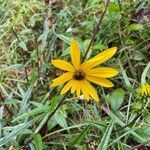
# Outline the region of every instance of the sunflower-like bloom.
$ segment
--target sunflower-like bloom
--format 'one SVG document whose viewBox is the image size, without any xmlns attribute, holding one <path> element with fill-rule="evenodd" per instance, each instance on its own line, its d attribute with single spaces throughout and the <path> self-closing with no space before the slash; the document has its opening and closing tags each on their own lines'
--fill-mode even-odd
<svg viewBox="0 0 150 150">
<path fill-rule="evenodd" d="M 96 67 L 100 64 L 106 61 L 112 57 L 116 52 L 117 48 L 115 47 L 106 50 L 100 53 L 91 59 L 88 60 L 82 63 L 81 64 L 80 57 L 80 50 L 78 44 L 75 39 L 71 38 L 71 56 L 72 64 L 69 63 L 63 60 L 52 60 L 52 64 L 56 67 L 62 70 L 67 71 L 64 74 L 57 78 L 52 81 L 51 87 L 53 87 L 66 83 L 64 87 L 62 89 L 60 94 L 63 94 L 71 90 L 71 94 L 72 93 L 76 92 L 78 98 L 79 96 L 80 98 L 81 91 L 84 96 L 84 97 L 87 101 L 92 97 L 98 103 L 99 99 L 97 92 L 94 88 L 90 83 L 91 82 L 104 87 L 112 87 L 114 86 L 112 82 L 105 78 L 115 77 L 118 73 L 115 69 L 108 67 L 100 67 L 102 68 Z"/>
<path fill-rule="evenodd" d="M 147 83 L 143 84 L 138 88 L 139 95 L 140 94 L 142 96 L 150 96 L 150 85 Z"/>
</svg>

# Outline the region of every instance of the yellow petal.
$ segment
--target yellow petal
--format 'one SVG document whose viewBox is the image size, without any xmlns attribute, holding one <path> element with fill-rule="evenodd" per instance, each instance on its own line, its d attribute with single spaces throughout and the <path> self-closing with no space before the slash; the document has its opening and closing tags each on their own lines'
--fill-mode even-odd
<svg viewBox="0 0 150 150">
<path fill-rule="evenodd" d="M 142 89 L 142 94 L 143 96 L 146 95 L 146 89 L 144 85 Z"/>
<path fill-rule="evenodd" d="M 73 81 L 72 88 L 71 89 L 71 93 L 74 93 L 76 89 L 77 85 L 76 81 L 77 83 L 77 81 L 72 79 Z"/>
<path fill-rule="evenodd" d="M 72 38 L 71 41 L 71 55 L 72 63 L 75 68 L 75 69 L 79 69 L 80 61 L 80 50 L 78 44 L 75 39 Z"/>
<path fill-rule="evenodd" d="M 81 81 L 81 88 L 82 94 L 83 94 L 85 99 L 86 99 L 88 102 L 90 97 L 89 96 L 90 93 L 87 87 L 88 86 L 86 86 L 84 81 Z"/>
<path fill-rule="evenodd" d="M 64 94 L 65 93 L 71 88 L 73 84 L 73 80 L 71 80 L 67 83 L 66 84 L 61 91 L 60 95 L 61 94 Z"/>
<path fill-rule="evenodd" d="M 107 79 L 103 78 L 99 78 L 91 76 L 86 76 L 86 79 L 94 83 L 104 87 L 113 87 L 114 86 L 112 82 Z"/>
<path fill-rule="evenodd" d="M 77 98 L 81 97 L 80 96 L 80 92 L 81 88 L 80 90 L 81 86 L 80 88 L 81 84 L 80 86 L 80 81 L 77 81 L 76 84 L 76 88 Z"/>
<path fill-rule="evenodd" d="M 87 61 L 85 61 L 85 62 L 81 64 L 81 68 L 86 69 L 92 68 L 108 60 L 109 59 L 116 53 L 117 49 L 116 47 L 112 47 L 112 48 L 106 50 L 100 53 L 93 58 Z"/>
<path fill-rule="evenodd" d="M 82 86 L 81 89 L 83 88 L 83 89 L 86 88 L 87 88 L 88 91 L 92 98 L 97 102 L 99 101 L 99 98 L 96 91 L 91 85 L 88 81 L 84 80 L 84 88 Z"/>
<path fill-rule="evenodd" d="M 146 83 L 146 84 L 141 85 L 138 90 L 139 90 L 140 94 L 143 96 L 150 96 L 150 85 Z"/>
<path fill-rule="evenodd" d="M 117 70 L 116 70 L 112 68 L 106 67 L 102 67 L 100 68 L 95 68 L 87 70 L 85 72 L 87 75 L 101 78 L 108 78 L 116 76 L 118 74 Z"/>
<path fill-rule="evenodd" d="M 146 87 L 145 88 L 145 95 L 148 95 L 148 91 Z"/>
<path fill-rule="evenodd" d="M 51 85 L 51 87 L 54 87 L 64 83 L 68 81 L 73 78 L 73 74 L 74 73 L 69 72 L 65 73 L 59 77 L 55 79 L 51 82 L 53 82 Z"/>
<path fill-rule="evenodd" d="M 63 70 L 73 72 L 75 71 L 74 67 L 69 63 L 63 60 L 52 60 L 52 64 L 56 67 Z"/>
</svg>

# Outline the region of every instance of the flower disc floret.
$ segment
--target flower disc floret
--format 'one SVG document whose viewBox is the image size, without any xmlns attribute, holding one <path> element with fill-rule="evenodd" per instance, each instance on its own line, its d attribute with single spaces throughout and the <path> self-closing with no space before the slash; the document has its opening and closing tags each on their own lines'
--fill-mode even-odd
<svg viewBox="0 0 150 150">
<path fill-rule="evenodd" d="M 83 80 L 85 77 L 85 73 L 81 70 L 77 70 L 77 72 L 76 70 L 74 74 L 73 77 L 75 80 Z"/>
</svg>

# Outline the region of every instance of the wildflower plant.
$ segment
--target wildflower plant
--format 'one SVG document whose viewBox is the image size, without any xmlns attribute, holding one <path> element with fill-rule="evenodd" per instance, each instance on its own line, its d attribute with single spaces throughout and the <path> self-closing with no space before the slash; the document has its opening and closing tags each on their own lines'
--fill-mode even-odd
<svg viewBox="0 0 150 150">
<path fill-rule="evenodd" d="M 147 111 L 149 113 L 147 110 L 149 108 L 150 100 L 150 84 L 149 84 L 147 79 L 146 81 L 148 74 L 148 72 L 150 67 L 150 63 L 149 62 L 143 71 L 142 75 L 141 76 L 141 82 L 139 86 L 136 91 L 136 98 L 134 103 L 133 104 L 133 108 L 134 112 L 135 110 L 141 112 L 139 111 L 144 111 L 142 112 Z"/>
<path fill-rule="evenodd" d="M 71 93 L 77 92 L 76 93 L 78 98 L 80 96 L 81 92 L 86 100 L 89 101 L 90 98 L 93 98 L 98 103 L 99 99 L 97 92 L 93 86 L 89 83 L 91 82 L 101 86 L 109 88 L 109 87 L 113 87 L 114 85 L 111 81 L 107 79 L 115 76 L 119 73 L 116 69 L 108 67 L 96 67 L 102 63 L 103 63 L 109 59 L 116 53 L 117 49 L 116 47 L 113 47 L 104 51 L 100 53 L 94 57 L 86 61 L 82 62 L 80 59 L 80 50 L 78 44 L 76 40 L 72 38 L 71 41 L 71 49 L 70 47 L 71 53 L 71 59 L 72 63 L 68 63 L 67 61 L 61 60 L 52 60 L 52 64 L 56 67 L 62 70 L 67 71 L 64 74 L 57 78 L 52 81 L 51 87 L 53 87 L 66 83 L 62 89 L 60 94 L 63 94 L 69 91 L 70 89 Z"/>
<path fill-rule="evenodd" d="M 140 85 L 140 87 L 138 89 L 138 94 L 143 97 L 150 97 L 150 85 L 147 83 Z"/>
<path fill-rule="evenodd" d="M 141 83 L 137 91 L 139 96 L 147 98 L 150 98 L 150 85 L 147 79 L 149 73 L 150 65 L 150 61 L 146 66 L 144 70 L 143 71 L 141 78 Z"/>
<path fill-rule="evenodd" d="M 47 0 L 43 1 L 35 0 L 22 1 L 16 0 L 15 1 L 1 0 L 0 5 L 1 18 L 0 39 L 1 50 L 0 51 L 0 150 L 16 149 L 28 149 L 45 150 L 52 149 L 56 150 L 65 149 L 96 149 L 100 150 L 135 149 L 149 149 L 150 143 L 150 74 L 149 49 L 150 47 L 149 40 L 150 31 L 147 26 L 149 15 L 148 5 L 149 0 L 141 1 L 113 1 L 107 0 L 99 1 L 95 0 L 81 1 L 71 1 Z M 73 35 L 78 36 L 82 39 L 81 48 L 87 48 L 80 51 L 79 43 L 74 38 L 70 39 Z M 117 51 L 117 56 L 113 59 L 117 64 L 117 71 L 114 67 L 108 60 L 115 56 Z M 70 45 L 68 50 L 68 45 L 62 54 L 63 41 Z M 111 79 L 118 74 L 118 70 L 120 70 L 120 74 L 113 84 Z M 101 91 L 104 92 L 102 102 L 100 101 Z M 85 101 L 77 101 L 71 100 L 78 98 Z M 111 44 L 117 46 L 111 48 Z M 70 54 L 65 57 L 69 50 Z M 103 64 L 107 62 L 110 65 Z M 50 83 L 52 88 L 50 92 Z M 99 53 L 99 49 L 103 50 Z M 108 88 L 111 88 L 108 93 Z M 90 100 L 95 100 L 87 103 Z"/>
</svg>

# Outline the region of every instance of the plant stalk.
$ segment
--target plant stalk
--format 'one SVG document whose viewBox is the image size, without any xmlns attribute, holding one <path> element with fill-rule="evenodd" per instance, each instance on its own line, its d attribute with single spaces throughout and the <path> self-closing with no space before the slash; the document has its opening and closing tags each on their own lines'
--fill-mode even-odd
<svg viewBox="0 0 150 150">
<path fill-rule="evenodd" d="M 95 27 L 93 33 L 93 35 L 88 46 L 86 51 L 85 52 L 84 57 L 83 55 L 83 60 L 81 61 L 84 61 L 91 47 L 98 32 L 100 31 L 100 27 L 102 23 L 102 21 L 104 17 L 109 4 L 110 0 L 105 0 L 104 3 L 104 8 L 101 13 L 100 16 L 100 18 Z"/>
</svg>

